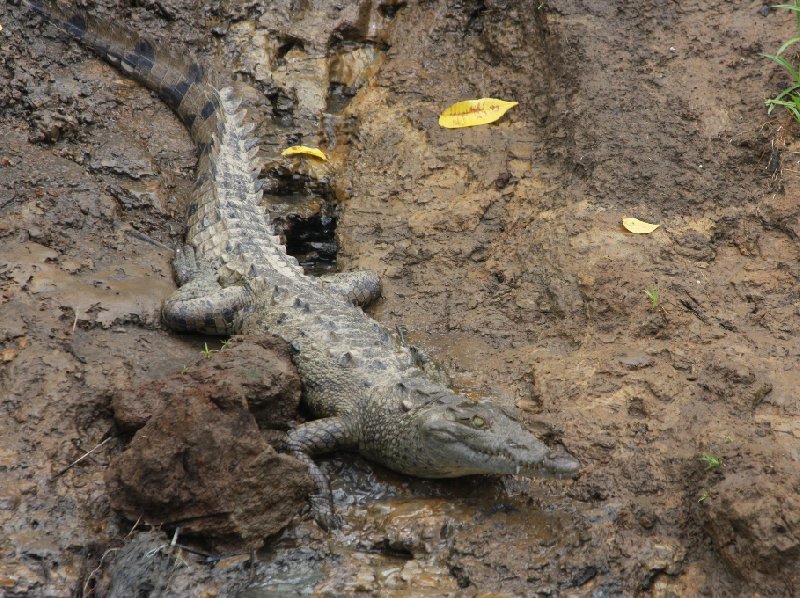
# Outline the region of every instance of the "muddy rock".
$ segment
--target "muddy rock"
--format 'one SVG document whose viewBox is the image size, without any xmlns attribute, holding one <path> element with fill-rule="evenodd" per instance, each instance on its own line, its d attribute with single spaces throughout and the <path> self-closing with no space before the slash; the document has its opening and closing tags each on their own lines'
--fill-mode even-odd
<svg viewBox="0 0 800 598">
<path fill-rule="evenodd" d="M 295 418 L 300 399 L 301 383 L 298 375 L 290 359 L 286 343 L 276 337 L 266 336 L 245 340 L 241 337 L 233 337 L 225 347 L 218 351 L 209 349 L 208 357 L 179 373 L 147 383 L 136 389 L 125 388 L 115 391 L 111 402 L 116 423 L 123 431 L 134 432 L 144 426 L 153 414 L 161 411 L 174 396 L 181 393 L 186 386 L 195 387 L 198 392 L 205 392 L 215 404 L 228 406 L 241 405 L 253 415 L 260 428 L 271 430 L 286 430 L 289 422 Z"/>
<path fill-rule="evenodd" d="M 454 532 L 455 520 L 452 514 L 456 509 L 442 499 L 430 500 L 389 501 L 374 505 L 366 510 L 364 526 L 367 540 L 367 547 L 388 549 L 399 554 L 407 554 L 419 559 L 445 560 L 450 554 L 454 541 Z"/>
<path fill-rule="evenodd" d="M 204 358 L 191 373 L 180 373 L 115 396 L 114 407 L 118 420 L 125 429 L 138 429 L 127 449 L 112 461 L 106 476 L 112 507 L 134 522 L 140 518 L 148 523 L 180 527 L 182 533 L 210 538 L 216 546 L 243 543 L 260 547 L 264 538 L 279 531 L 303 506 L 311 484 L 306 468 L 293 458 L 276 452 L 266 441 L 248 407 L 252 399 L 257 410 L 271 410 L 262 420 L 277 426 L 282 413 L 284 426 L 296 408 L 299 389 L 289 364 L 267 351 L 273 340 L 261 339 L 260 344 L 235 342 L 233 346 Z M 278 365 L 269 375 L 273 361 Z M 136 409 L 136 397 L 142 401 Z"/>
<path fill-rule="evenodd" d="M 174 536 L 169 536 L 161 530 L 133 531 L 124 539 L 121 545 L 110 548 L 101 563 L 88 579 L 87 585 L 94 584 L 94 595 L 116 598 L 126 598 L 132 596 L 155 596 L 175 598 L 190 595 L 201 596 L 218 595 L 222 589 L 220 576 L 214 581 L 211 567 L 200 565 L 201 556 L 182 550 L 180 545 L 172 545 L 173 539 L 180 540 Z"/>
<path fill-rule="evenodd" d="M 797 587 L 800 577 L 797 565 L 800 560 L 800 476 L 794 475 L 793 484 L 785 485 L 783 476 L 751 470 L 740 473 L 729 473 L 715 487 L 703 510 L 706 527 L 712 538 L 716 548 L 729 567 L 741 578 L 754 583 L 765 582 L 776 575 L 785 577 L 787 584 Z"/>
</svg>

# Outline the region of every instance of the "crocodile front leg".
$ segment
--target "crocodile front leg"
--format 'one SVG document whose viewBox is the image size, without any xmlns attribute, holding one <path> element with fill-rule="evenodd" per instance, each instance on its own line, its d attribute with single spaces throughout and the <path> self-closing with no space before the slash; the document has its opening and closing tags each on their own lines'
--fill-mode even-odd
<svg viewBox="0 0 800 598">
<path fill-rule="evenodd" d="M 369 270 L 359 270 L 325 275 L 319 277 L 328 290 L 343 297 L 348 301 L 363 307 L 380 297 L 382 289 L 380 278 L 376 272 Z"/>
<path fill-rule="evenodd" d="M 243 286 L 235 286 L 223 287 L 219 284 L 217 272 L 209 265 L 198 258 L 193 247 L 187 245 L 182 249 L 177 249 L 174 264 L 177 280 L 182 286 L 178 289 L 166 300 L 162 309 L 162 316 L 166 324 L 173 330 L 225 335 L 237 332 L 243 313 L 251 303 L 251 292 Z"/>
<path fill-rule="evenodd" d="M 341 518 L 335 514 L 333 505 L 329 479 L 313 460 L 312 456 L 355 447 L 356 443 L 354 438 L 340 417 L 329 417 L 306 423 L 289 432 L 285 443 L 287 451 L 307 466 L 316 487 L 316 492 L 310 499 L 312 514 L 319 525 L 326 530 L 341 527 Z"/>
</svg>

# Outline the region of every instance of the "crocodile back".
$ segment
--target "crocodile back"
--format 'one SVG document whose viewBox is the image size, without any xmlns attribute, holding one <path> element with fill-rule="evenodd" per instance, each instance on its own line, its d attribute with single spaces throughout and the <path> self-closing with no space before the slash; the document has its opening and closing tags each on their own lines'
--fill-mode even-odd
<svg viewBox="0 0 800 598">
<path fill-rule="evenodd" d="M 72 4 L 61 4 L 52 0 L 22 0 L 24 4 L 76 39 L 119 70 L 156 92 L 169 107 L 174 110 L 189 129 L 195 142 L 205 144 L 210 142 L 212 133 L 217 129 L 216 109 L 220 102 L 215 90 L 215 75 L 199 64 L 159 47 L 148 37 L 92 15 Z"/>
<path fill-rule="evenodd" d="M 162 48 L 145 36 L 94 16 L 72 5 L 62 5 L 52 0 L 22 0 L 24 4 L 70 35 L 121 71 L 155 92 L 180 117 L 200 150 L 196 181 L 188 207 L 186 242 L 194 246 L 201 257 L 216 266 L 223 284 L 255 283 L 259 277 L 273 271 L 296 277 L 304 275 L 296 260 L 286 254 L 269 221 L 269 216 L 261 205 L 262 193 L 258 184 L 259 167 L 255 160 L 258 150 L 252 124 L 245 124 L 245 115 L 231 87 L 224 87 L 220 76 L 196 62 Z"/>
</svg>

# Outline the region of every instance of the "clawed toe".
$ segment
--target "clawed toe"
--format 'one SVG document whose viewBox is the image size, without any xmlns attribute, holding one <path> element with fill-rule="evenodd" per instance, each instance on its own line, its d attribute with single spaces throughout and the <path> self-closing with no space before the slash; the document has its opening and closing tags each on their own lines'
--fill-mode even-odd
<svg viewBox="0 0 800 598">
<path fill-rule="evenodd" d="M 173 263 L 176 278 L 179 285 L 185 285 L 193 279 L 197 277 L 201 269 L 200 264 L 193 246 L 186 244 L 176 250 L 176 254 Z"/>
<path fill-rule="evenodd" d="M 341 528 L 343 520 L 334 510 L 330 500 L 326 497 L 318 495 L 312 495 L 310 499 L 310 503 L 312 514 L 315 520 L 320 527 L 326 531 L 330 531 Z"/>
</svg>

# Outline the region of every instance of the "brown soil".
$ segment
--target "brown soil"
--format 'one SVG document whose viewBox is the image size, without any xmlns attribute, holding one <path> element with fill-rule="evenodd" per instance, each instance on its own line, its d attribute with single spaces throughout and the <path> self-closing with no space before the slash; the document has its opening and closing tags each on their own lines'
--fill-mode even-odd
<svg viewBox="0 0 800 598">
<path fill-rule="evenodd" d="M 195 587 L 245 596 L 274 595 L 285 564 L 310 572 L 296 584 L 322 594 L 445 595 L 797 595 L 800 591 L 800 295 L 800 189 L 793 145 L 798 128 L 782 115 L 766 116 L 762 99 L 786 86 L 785 74 L 758 53 L 773 51 L 794 32 L 788 13 L 762 11 L 762 3 L 480 0 L 412 3 L 335 0 L 259 3 L 97 0 L 92 8 L 234 72 L 250 86 L 251 115 L 260 125 L 272 204 L 290 216 L 333 215 L 329 200 L 337 199 L 339 268 L 373 268 L 384 274 L 384 297 L 370 313 L 435 355 L 462 389 L 517 404 L 530 428 L 550 443 L 562 443 L 583 462 L 582 476 L 574 483 L 490 478 L 444 482 L 410 481 L 348 456 L 330 462 L 345 530 L 328 537 L 302 517 L 253 564 L 235 555 L 211 564 L 182 555 L 182 573 L 205 567 Z M 160 326 L 159 305 L 173 288 L 169 248 L 181 242 L 183 201 L 192 182 L 194 148 L 178 121 L 155 97 L 13 5 L 0 5 L 0 131 L 0 402 L 0 587 L 8 595 L 66 596 L 109 586 L 94 569 L 111 561 L 133 525 L 112 511 L 105 479 L 110 460 L 126 447 L 110 411 L 114 393 L 179 375 L 219 340 L 171 334 Z M 439 129 L 436 115 L 453 101 L 490 96 L 521 103 L 496 125 L 456 130 Z M 278 148 L 298 141 L 330 150 L 330 164 L 275 160 Z M 654 234 L 635 236 L 620 227 L 624 215 L 663 224 Z M 313 241 L 304 250 L 330 256 L 330 241 Z M 659 305 L 652 306 L 644 291 L 658 286 Z M 97 451 L 62 473 L 67 466 L 109 437 Z M 709 469 L 702 456 L 715 455 L 721 464 Z"/>
</svg>

